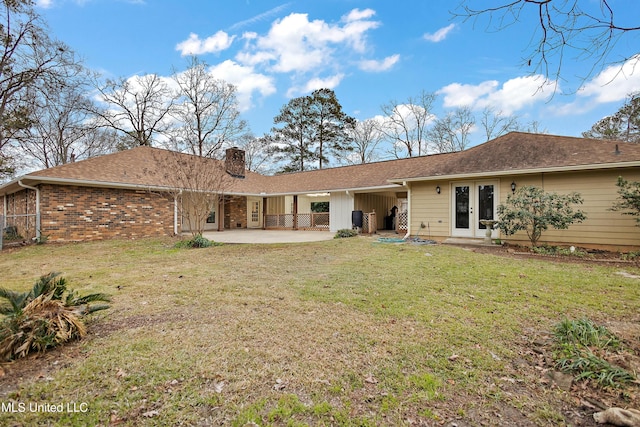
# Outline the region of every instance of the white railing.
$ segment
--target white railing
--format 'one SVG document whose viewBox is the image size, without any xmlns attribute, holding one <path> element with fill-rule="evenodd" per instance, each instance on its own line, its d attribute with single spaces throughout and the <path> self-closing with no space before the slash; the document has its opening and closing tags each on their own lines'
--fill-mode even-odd
<svg viewBox="0 0 640 427">
<path fill-rule="evenodd" d="M 397 231 L 405 231 L 405 233 L 408 229 L 408 212 L 399 212 L 396 218 L 397 223 L 396 227 Z"/>
</svg>

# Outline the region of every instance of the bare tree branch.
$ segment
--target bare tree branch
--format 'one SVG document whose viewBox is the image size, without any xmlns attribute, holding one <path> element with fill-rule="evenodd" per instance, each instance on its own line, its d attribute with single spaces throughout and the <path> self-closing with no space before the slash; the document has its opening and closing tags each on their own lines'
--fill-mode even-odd
<svg viewBox="0 0 640 427">
<path fill-rule="evenodd" d="M 488 17 L 487 30 L 499 31 L 514 25 L 525 25 L 528 21 L 538 30 L 531 42 L 531 50 L 528 57 L 524 58 L 524 64 L 531 66 L 531 74 L 542 73 L 548 79 L 557 83 L 563 79 L 563 66 L 565 58 L 584 61 L 588 66 L 588 70 L 581 78 L 586 80 L 608 65 L 623 63 L 630 60 L 640 61 L 637 48 L 614 57 L 612 52 L 623 36 L 640 30 L 637 17 L 625 15 L 623 11 L 624 5 L 614 5 L 619 13 L 614 13 L 614 7 L 611 0 L 586 1 L 582 0 L 520 0 L 506 1 L 493 7 L 477 8 L 471 5 L 471 0 L 463 0 L 453 14 L 458 17 L 478 23 L 484 17 Z"/>
<path fill-rule="evenodd" d="M 173 77 L 178 87 L 176 94 L 176 102 L 172 114 L 178 122 L 172 137 L 174 143 L 179 151 L 187 151 L 199 156 L 216 158 L 220 156 L 220 152 L 223 147 L 230 144 L 247 129 L 246 121 L 240 119 L 235 86 L 215 78 L 207 69 L 207 65 L 194 57 L 189 64 L 188 69 L 182 72 L 175 72 Z"/>
<path fill-rule="evenodd" d="M 203 233 L 207 219 L 216 210 L 232 182 L 232 178 L 226 171 L 224 165 L 221 161 L 202 157 L 158 149 L 153 156 L 159 170 L 163 175 L 162 179 L 168 186 L 166 193 L 178 201 L 178 209 L 183 222 L 187 226 L 194 237 Z M 223 220 L 218 213 L 217 221 Z"/>
<path fill-rule="evenodd" d="M 437 95 L 433 93 L 429 93 L 424 90 L 416 97 L 409 97 L 405 103 L 401 104 L 396 101 L 391 101 L 381 106 L 381 109 L 385 117 L 385 124 L 380 128 L 393 145 L 393 155 L 397 158 L 417 156 L 427 153 L 427 144 L 426 133 L 428 124 L 434 119 L 432 112 L 432 107 Z"/>
<path fill-rule="evenodd" d="M 173 98 L 170 88 L 164 80 L 155 74 L 142 75 L 129 78 L 121 78 L 117 80 L 107 80 L 106 84 L 97 87 L 103 102 L 107 104 L 109 108 L 94 111 L 101 119 L 104 125 L 112 128 L 129 136 L 135 146 L 152 146 L 155 134 L 164 134 L 169 128 L 167 117 L 173 106 Z"/>
</svg>

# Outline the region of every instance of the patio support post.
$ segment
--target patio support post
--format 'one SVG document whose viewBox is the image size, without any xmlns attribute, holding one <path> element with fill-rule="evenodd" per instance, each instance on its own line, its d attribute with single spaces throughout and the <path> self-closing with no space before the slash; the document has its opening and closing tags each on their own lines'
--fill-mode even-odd
<svg viewBox="0 0 640 427">
<path fill-rule="evenodd" d="M 180 190 L 179 193 L 174 195 L 174 235 L 179 235 L 181 230 L 179 230 L 179 225 L 181 222 L 180 214 L 179 203 L 181 200 L 180 198 L 182 194 L 182 190 Z"/>
<path fill-rule="evenodd" d="M 293 199 L 293 228 L 294 230 L 298 230 L 298 196 L 294 194 Z"/>
<path fill-rule="evenodd" d="M 263 199 L 263 219 L 262 223 L 263 225 L 262 230 L 266 229 L 266 225 L 267 207 L 267 202 L 268 200 L 265 196 Z"/>
<path fill-rule="evenodd" d="M 224 203 L 224 195 L 219 193 L 218 198 L 218 206 L 217 231 L 223 231 L 224 229 L 224 220 L 225 216 Z"/>
</svg>

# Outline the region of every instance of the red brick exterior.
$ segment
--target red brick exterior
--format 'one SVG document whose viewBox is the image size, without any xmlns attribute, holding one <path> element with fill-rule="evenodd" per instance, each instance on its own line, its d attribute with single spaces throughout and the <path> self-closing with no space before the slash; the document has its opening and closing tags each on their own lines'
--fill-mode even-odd
<svg viewBox="0 0 640 427">
<path fill-rule="evenodd" d="M 247 201 L 246 197 L 240 196 L 225 196 L 224 214 L 225 212 L 224 225 L 224 229 L 247 228 Z"/>
<path fill-rule="evenodd" d="M 174 235 L 174 203 L 171 197 L 142 190 L 134 190 L 69 186 L 41 185 L 41 223 L 42 233 L 50 241 L 79 241 L 100 240 L 114 238 L 136 238 Z"/>
</svg>

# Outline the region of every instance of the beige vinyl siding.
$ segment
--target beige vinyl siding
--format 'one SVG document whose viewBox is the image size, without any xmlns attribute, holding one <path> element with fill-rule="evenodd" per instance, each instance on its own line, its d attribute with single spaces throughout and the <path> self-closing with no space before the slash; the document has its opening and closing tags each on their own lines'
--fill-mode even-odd
<svg viewBox="0 0 640 427">
<path fill-rule="evenodd" d="M 360 193 L 355 195 L 354 206 L 354 210 L 361 210 L 366 213 L 376 212 L 376 216 L 377 228 L 381 230 L 385 228 L 384 217 L 389 215 L 392 207 L 397 205 L 398 201 L 395 195 L 384 195 L 369 193 Z"/>
<path fill-rule="evenodd" d="M 271 197 L 267 198 L 266 211 L 265 213 L 272 215 L 277 214 L 281 214 L 285 212 L 285 196 L 279 196 L 277 197 Z"/>
<path fill-rule="evenodd" d="M 542 233 L 540 243 L 594 247 L 601 247 L 612 250 L 629 250 L 640 246 L 640 227 L 637 227 L 634 217 L 610 210 L 617 199 L 618 195 L 616 183 L 619 175 L 630 181 L 640 181 L 640 169 L 628 169 L 612 171 L 590 171 L 570 173 L 548 173 L 531 176 L 514 177 L 513 181 L 517 183 L 518 187 L 522 185 L 537 185 L 543 187 L 545 191 L 566 194 L 575 191 L 581 194 L 584 201 L 583 205 L 577 207 L 586 213 L 587 219 L 583 223 L 571 225 L 567 230 L 550 229 Z M 524 232 L 509 237 L 503 236 L 507 241 L 515 243 L 528 244 L 529 240 Z M 507 178 L 502 178 L 501 204 L 505 201 L 508 194 L 511 194 L 510 185 L 511 181 L 507 182 Z"/>
<path fill-rule="evenodd" d="M 429 182 L 420 182 L 411 184 L 411 189 L 410 216 L 411 220 L 410 229 L 411 235 L 415 236 L 419 232 L 421 236 L 431 236 L 432 239 L 439 240 L 443 240 L 450 236 L 450 220 L 451 216 L 450 209 L 450 186 L 448 181 L 431 181 Z M 440 186 L 441 192 L 439 195 L 436 191 L 436 186 Z M 421 224 L 425 224 L 425 228 L 421 228 Z"/>
<path fill-rule="evenodd" d="M 511 193 L 511 183 L 515 181 L 517 189 L 527 185 L 542 187 L 545 191 L 563 194 L 578 191 L 584 199 L 584 204 L 578 207 L 587 214 L 587 220 L 580 224 L 571 225 L 567 230 L 550 229 L 543 233 L 539 243 L 568 246 L 572 245 L 612 250 L 627 251 L 640 248 L 640 227 L 636 226 L 635 217 L 610 210 L 618 197 L 617 177 L 621 176 L 630 181 L 640 181 L 640 168 L 634 168 L 615 170 L 597 170 L 577 172 L 545 173 L 502 176 L 481 180 L 499 179 L 499 203 L 504 203 Z M 451 236 L 451 184 L 457 181 L 426 181 L 411 183 L 411 218 L 410 231 L 413 236 L 419 231 L 422 236 L 429 232 L 435 240 L 443 240 Z M 500 238 L 510 243 L 528 245 L 530 240 L 523 231 L 513 236 L 500 235 Z M 441 193 L 437 195 L 436 186 L 440 186 Z M 429 228 L 420 229 L 421 222 Z M 466 178 L 467 183 L 475 180 Z"/>
</svg>

